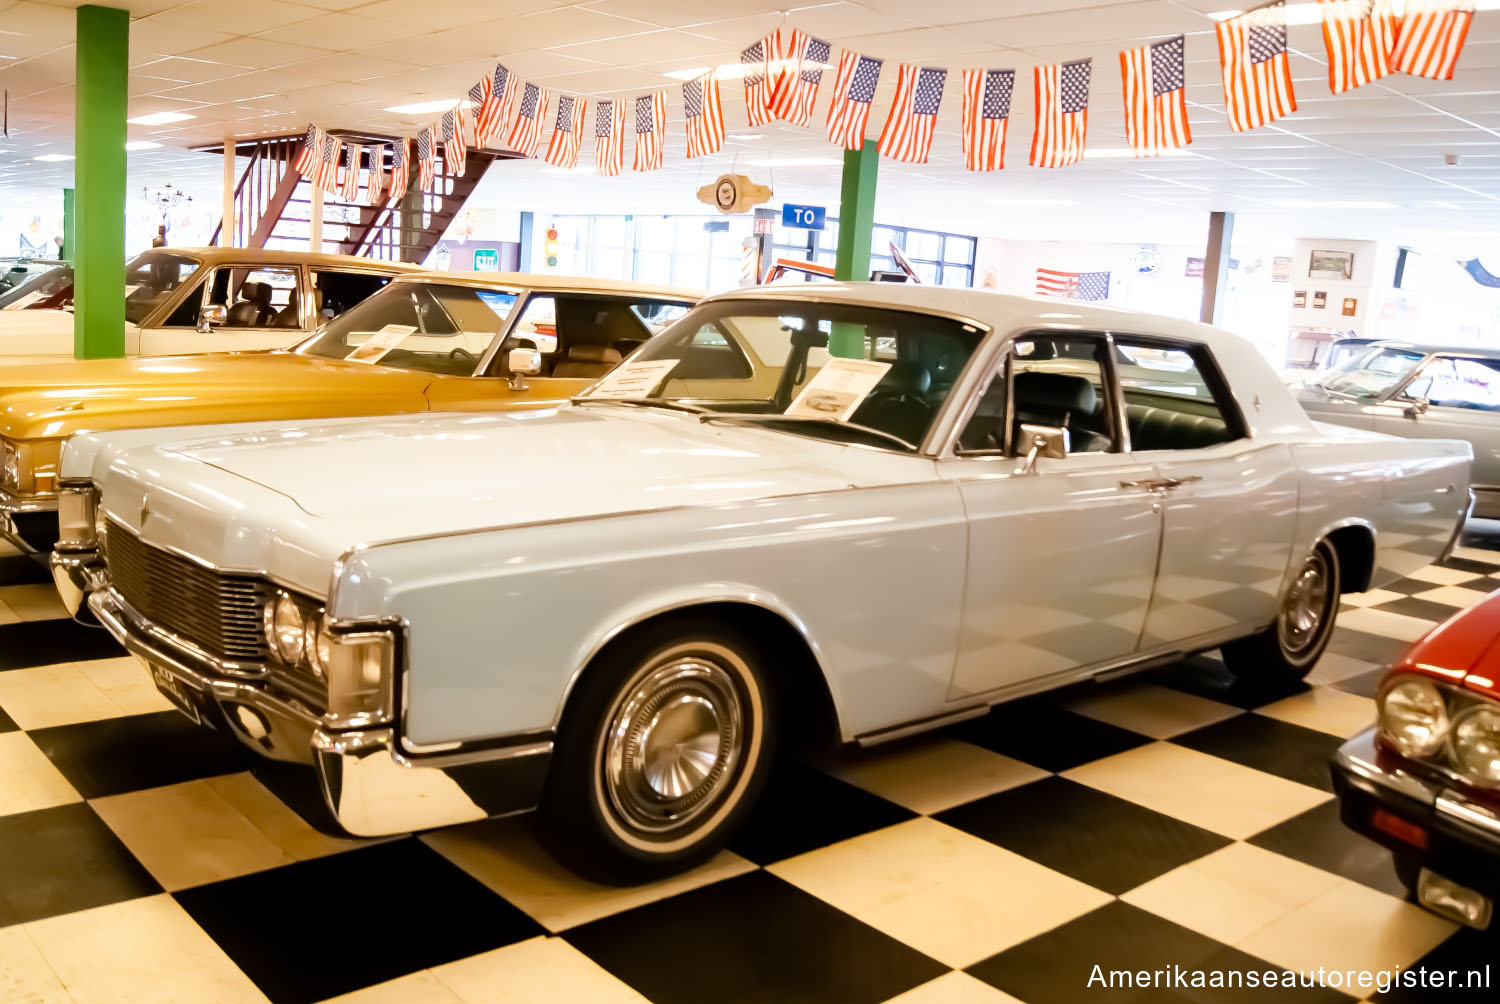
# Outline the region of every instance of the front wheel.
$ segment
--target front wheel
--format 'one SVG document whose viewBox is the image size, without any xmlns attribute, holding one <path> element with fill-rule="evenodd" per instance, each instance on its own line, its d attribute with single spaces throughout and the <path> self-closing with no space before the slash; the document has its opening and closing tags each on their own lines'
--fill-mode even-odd
<svg viewBox="0 0 1500 1004">
<path fill-rule="evenodd" d="M 690 867 L 714 855 L 740 823 L 763 785 L 772 760 L 776 722 L 775 702 L 764 659 L 756 645 L 738 631 L 705 618 L 679 618 L 653 626 L 613 644 L 586 669 L 563 717 L 540 815 L 546 847 L 561 863 L 592 879 L 613 883 L 641 882 Z"/>
<path fill-rule="evenodd" d="M 1283 597 L 1274 623 L 1259 633 L 1223 646 L 1222 652 L 1226 666 L 1235 676 L 1248 682 L 1293 682 L 1305 678 L 1325 649 L 1331 637 L 1340 597 L 1340 571 L 1336 553 L 1328 541 L 1320 541 L 1301 563 Z"/>
</svg>

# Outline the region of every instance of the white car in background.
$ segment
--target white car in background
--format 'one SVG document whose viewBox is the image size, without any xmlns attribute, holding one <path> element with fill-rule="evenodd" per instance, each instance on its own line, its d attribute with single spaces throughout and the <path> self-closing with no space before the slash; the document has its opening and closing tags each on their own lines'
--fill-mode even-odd
<svg viewBox="0 0 1500 1004">
<path fill-rule="evenodd" d="M 943 287 L 857 283 L 755 288 L 708 298 L 569 405 L 540 412 L 420 416 L 175 434 L 141 431 L 74 436 L 63 455 L 62 548 L 103 546 L 103 578 L 88 605 L 186 715 L 236 736 L 263 755 L 313 765 L 335 818 L 356 835 L 390 834 L 541 807 L 551 850 L 576 869 L 607 880 L 647 878 L 703 860 L 725 842 L 763 785 L 779 736 L 812 728 L 841 741 L 871 745 L 980 714 L 990 705 L 1058 686 L 1138 670 L 1218 647 L 1236 675 L 1287 680 L 1305 675 L 1328 643 L 1341 593 L 1366 590 L 1442 557 L 1452 545 L 1469 504 L 1470 446 L 1314 425 L 1249 342 L 1202 325 L 1106 308 Z"/>
</svg>

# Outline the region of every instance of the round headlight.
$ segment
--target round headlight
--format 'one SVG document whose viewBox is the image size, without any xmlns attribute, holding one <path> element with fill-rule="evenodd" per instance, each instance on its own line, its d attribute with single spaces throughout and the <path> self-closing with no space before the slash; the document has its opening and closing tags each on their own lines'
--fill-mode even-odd
<svg viewBox="0 0 1500 1004">
<path fill-rule="evenodd" d="M 332 639 L 326 616 L 318 619 L 316 623 L 308 620 L 306 645 L 310 663 L 315 675 L 321 678 L 326 678 L 331 657 Z"/>
<path fill-rule="evenodd" d="M 1500 788 L 1500 707 L 1481 705 L 1463 713 L 1454 722 L 1450 739 L 1450 747 L 1454 763 L 1465 776 L 1482 785 Z"/>
<path fill-rule="evenodd" d="M 1434 684 L 1424 679 L 1413 678 L 1397 684 L 1382 696 L 1380 710 L 1380 724 L 1382 732 L 1403 756 L 1424 757 L 1434 752 L 1440 747 L 1448 729 L 1448 718 L 1442 694 Z"/>
<path fill-rule="evenodd" d="M 275 601 L 271 624 L 271 640 L 274 651 L 283 662 L 289 665 L 297 665 L 304 655 L 307 626 L 301 611 L 289 595 L 281 593 Z"/>
</svg>

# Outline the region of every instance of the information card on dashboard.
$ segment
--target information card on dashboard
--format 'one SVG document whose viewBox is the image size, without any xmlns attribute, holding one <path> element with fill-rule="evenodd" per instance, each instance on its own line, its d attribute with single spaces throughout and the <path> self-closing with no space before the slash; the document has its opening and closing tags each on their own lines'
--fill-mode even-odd
<svg viewBox="0 0 1500 1004">
<path fill-rule="evenodd" d="M 892 364 L 883 362 L 832 357 L 807 384 L 785 412 L 787 416 L 831 419 L 846 422 L 889 370 Z"/>
<path fill-rule="evenodd" d="M 372 364 L 377 362 L 418 329 L 415 325 L 387 324 L 378 331 L 373 333 L 363 342 L 345 357 L 347 361 L 351 361 Z"/>
<path fill-rule="evenodd" d="M 676 366 L 680 359 L 648 360 L 624 363 L 613 370 L 591 389 L 586 396 L 592 399 L 631 399 L 648 397 Z"/>
</svg>

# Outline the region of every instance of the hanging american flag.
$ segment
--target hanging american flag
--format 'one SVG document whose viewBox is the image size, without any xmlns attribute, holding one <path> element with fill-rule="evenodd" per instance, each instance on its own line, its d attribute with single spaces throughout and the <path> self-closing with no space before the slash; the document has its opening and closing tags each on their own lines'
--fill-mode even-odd
<svg viewBox="0 0 1500 1004">
<path fill-rule="evenodd" d="M 1339 94 L 1383 77 L 1390 73 L 1390 56 L 1394 45 L 1395 23 L 1391 0 L 1319 0 L 1322 10 L 1322 28 L 1329 65 L 1329 85 L 1332 93 Z"/>
<path fill-rule="evenodd" d="M 479 136 L 479 117 L 482 112 L 484 103 L 491 91 L 493 85 L 491 76 L 485 75 L 469 89 L 466 99 L 470 111 L 466 118 L 467 131 L 465 135 L 466 143 L 476 148 L 481 148 L 486 144 Z"/>
<path fill-rule="evenodd" d="M 571 170 L 577 163 L 587 103 L 585 99 L 571 96 L 560 96 L 554 129 L 544 158 L 548 163 Z"/>
<path fill-rule="evenodd" d="M 550 98 L 548 90 L 528 82 L 523 89 L 520 107 L 508 139 L 508 145 L 526 158 L 536 158 L 540 146 L 542 124 Z"/>
<path fill-rule="evenodd" d="M 622 171 L 626 112 L 627 101 L 621 100 L 601 100 L 597 102 L 595 130 L 596 144 L 596 172 L 606 176 L 616 176 Z"/>
<path fill-rule="evenodd" d="M 1108 300 L 1111 272 L 1068 272 L 1039 268 L 1036 271 L 1036 295 L 1057 297 L 1087 301 Z"/>
<path fill-rule="evenodd" d="M 900 161 L 923 164 L 927 162 L 933 137 L 935 122 L 942 99 L 947 70 L 903 64 L 899 67 L 895 98 L 877 145 L 881 155 Z"/>
<path fill-rule="evenodd" d="M 1122 52 L 1120 56 L 1124 93 L 1126 137 L 1128 145 L 1137 157 L 1154 156 L 1166 149 L 1182 147 L 1192 142 L 1187 116 L 1185 94 L 1185 37 L 1180 36 Z"/>
<path fill-rule="evenodd" d="M 416 155 L 418 170 L 417 188 L 424 192 L 431 190 L 435 172 L 437 155 L 436 150 L 437 141 L 435 125 L 431 125 L 418 134 L 416 148 Z"/>
<path fill-rule="evenodd" d="M 316 125 L 310 123 L 303 144 L 294 162 L 293 169 L 304 178 L 312 179 L 318 158 L 321 152 L 322 132 Z"/>
<path fill-rule="evenodd" d="M 490 78 L 489 86 L 485 91 L 482 103 L 478 107 L 475 114 L 476 121 L 475 132 L 477 146 L 483 146 L 500 132 L 509 118 L 518 86 L 518 80 L 504 65 L 497 64 Z"/>
<path fill-rule="evenodd" d="M 962 144 L 966 169 L 973 171 L 991 171 L 1003 168 L 1005 147 L 1015 74 L 1013 70 L 995 70 L 969 69 L 963 73 Z"/>
<path fill-rule="evenodd" d="M 781 63 L 780 29 L 742 50 L 740 58 L 744 69 L 744 84 L 748 123 L 752 126 L 762 125 L 774 117 L 774 107 L 777 96 L 777 84 L 784 72 Z"/>
<path fill-rule="evenodd" d="M 687 158 L 694 158 L 719 151 L 724 143 L 725 130 L 718 83 L 715 73 L 711 71 L 702 76 L 684 83 L 682 87 L 687 137 Z"/>
<path fill-rule="evenodd" d="M 386 182 L 385 161 L 387 146 L 383 144 L 368 148 L 370 165 L 366 189 L 366 200 L 368 205 L 380 205 L 384 193 Z"/>
<path fill-rule="evenodd" d="M 409 139 L 401 138 L 396 141 L 393 148 L 392 165 L 390 176 L 389 200 L 404 198 L 410 183 L 411 152 Z"/>
<path fill-rule="evenodd" d="M 346 202 L 354 202 L 358 196 L 362 153 L 362 146 L 351 144 L 346 147 L 347 155 L 338 195 Z"/>
<path fill-rule="evenodd" d="M 1217 28 L 1223 84 L 1229 120 L 1233 131 L 1245 131 L 1268 123 L 1296 110 L 1288 53 L 1284 2 L 1277 2 L 1220 22 Z"/>
<path fill-rule="evenodd" d="M 881 60 L 846 51 L 842 53 L 835 80 L 833 100 L 830 105 L 827 122 L 827 136 L 830 142 L 855 151 L 863 146 L 867 121 L 883 63 Z"/>
<path fill-rule="evenodd" d="M 1036 67 L 1034 75 L 1036 110 L 1036 121 L 1030 161 L 1033 166 L 1060 167 L 1075 163 L 1082 158 L 1086 139 L 1091 71 L 1091 58 L 1072 62 Z"/>
<path fill-rule="evenodd" d="M 806 34 L 799 29 L 793 31 L 785 56 L 788 76 L 777 92 L 772 110 L 774 117 L 805 127 L 809 124 L 824 70 L 831 56 L 831 48 L 828 42 Z"/>
<path fill-rule="evenodd" d="M 443 143 L 443 152 L 446 170 L 450 175 L 459 176 L 463 174 L 466 156 L 466 128 L 461 105 L 441 116 L 441 136 Z"/>
<path fill-rule="evenodd" d="M 637 171 L 648 171 L 660 168 L 662 164 L 665 111 L 665 89 L 636 98 L 634 107 L 636 136 L 633 168 Z"/>
<path fill-rule="evenodd" d="M 1398 22 L 1391 60 L 1392 69 L 1409 74 L 1443 80 L 1451 79 L 1473 18 L 1476 7 L 1474 0 L 1405 0 L 1404 13 Z"/>
<path fill-rule="evenodd" d="M 314 183 L 330 194 L 338 195 L 338 169 L 342 145 L 342 140 L 325 132 L 322 138 L 322 153 L 316 171 Z"/>
</svg>

